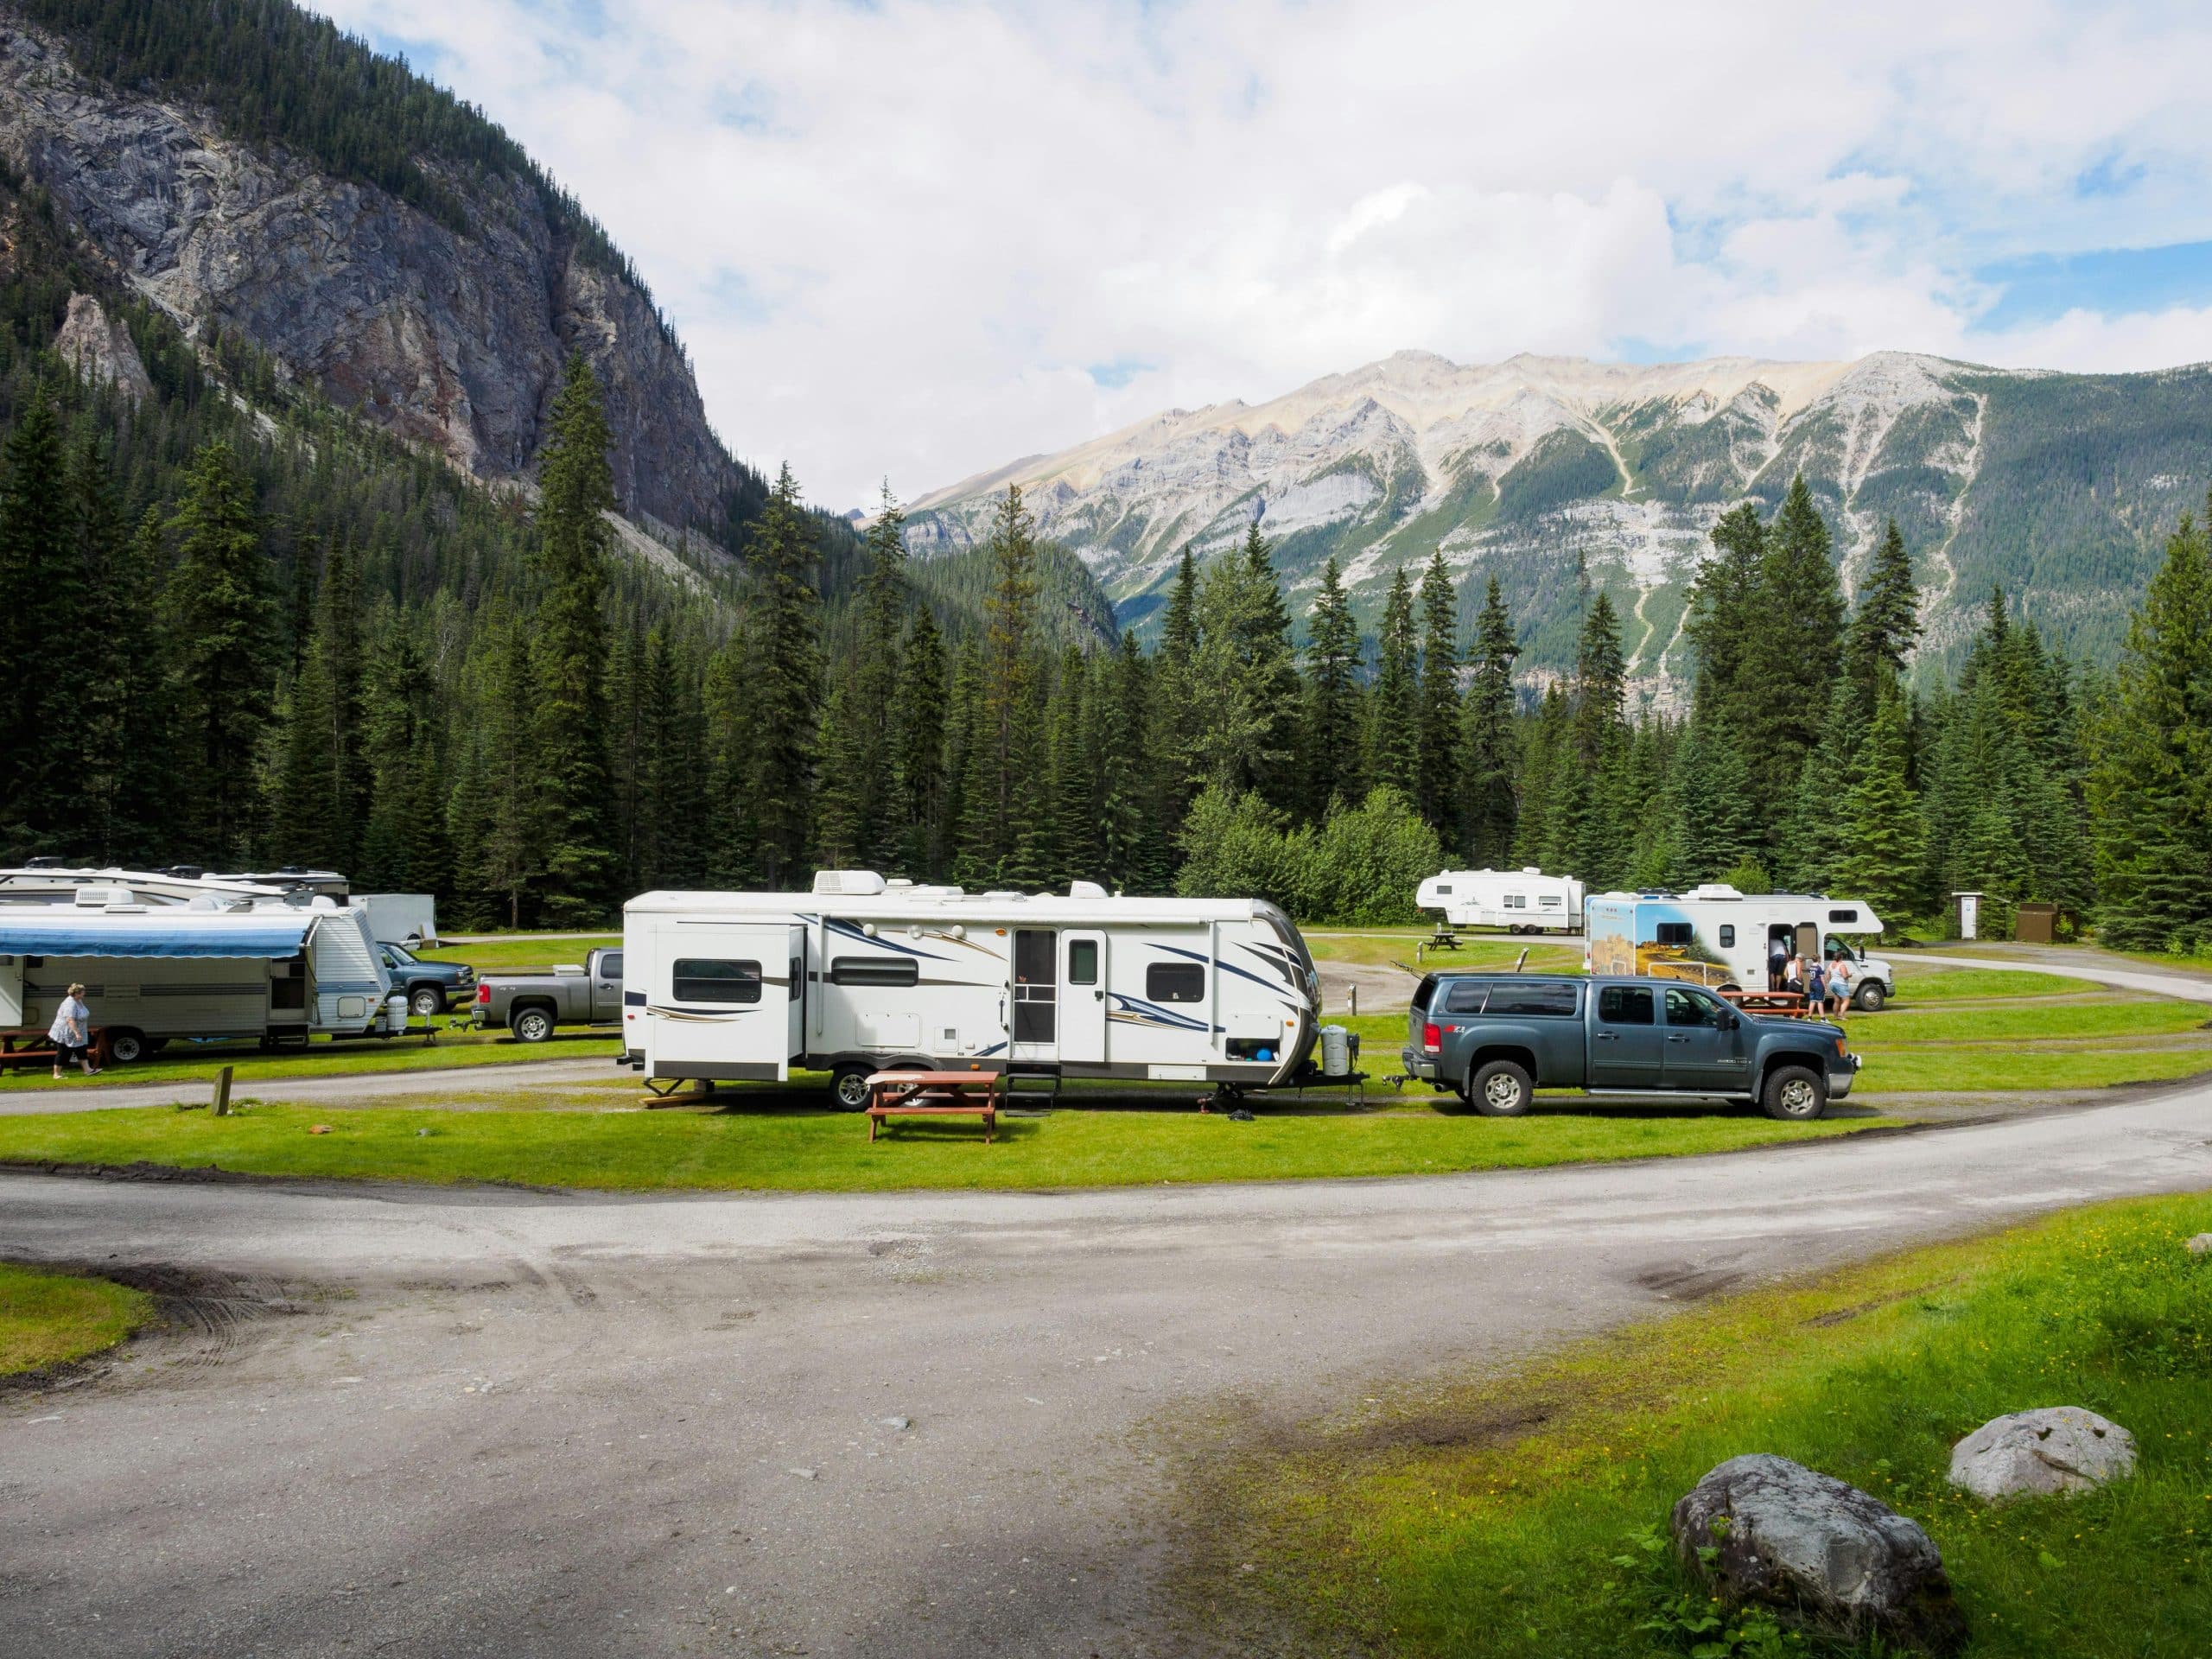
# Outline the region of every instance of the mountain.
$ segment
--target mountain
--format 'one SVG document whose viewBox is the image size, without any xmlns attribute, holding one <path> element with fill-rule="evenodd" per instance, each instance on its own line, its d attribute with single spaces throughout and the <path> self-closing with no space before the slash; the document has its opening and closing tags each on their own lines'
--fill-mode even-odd
<svg viewBox="0 0 2212 1659">
<path fill-rule="evenodd" d="M 1683 601 L 1719 515 L 1745 499 L 1770 511 L 1802 470 L 1832 529 L 1846 589 L 1861 575 L 1888 518 L 1896 518 L 1914 555 L 1928 626 L 1922 664 L 1938 667 L 1962 652 L 1993 584 L 2001 584 L 2069 652 L 2109 660 L 2171 525 L 2212 484 L 2212 365 L 2124 376 L 2014 372 L 1896 352 L 1828 364 L 1725 359 L 1644 366 L 1524 355 L 1495 365 L 1461 365 L 1427 352 L 1406 352 L 1252 407 L 1241 402 L 1167 412 L 1056 454 L 1031 457 L 922 497 L 911 514 L 910 543 L 922 555 L 968 544 L 983 533 L 995 494 L 1018 482 L 1047 533 L 1091 564 L 1128 624 L 1151 620 L 1185 544 L 1207 557 L 1231 545 L 1257 516 L 1298 612 L 1331 555 L 1343 563 L 1359 610 L 1371 618 L 1394 569 L 1444 550 L 1470 618 L 1489 574 L 1499 576 L 1522 626 L 1525 669 L 1538 679 L 1570 664 L 1585 580 L 1607 588 L 1623 611 L 1633 675 L 1642 690 L 1670 704 L 1684 693 Z"/>
<path fill-rule="evenodd" d="M 729 456 L 710 428 L 684 352 L 635 274 L 596 226 L 483 116 L 281 0 L 244 0 L 218 7 L 178 0 L 22 0 L 0 10 L 0 156 L 46 195 L 79 250 L 200 341 L 236 335 L 265 355 L 277 374 L 486 482 L 502 485 L 530 478 L 564 358 L 581 349 L 599 372 L 612 431 L 616 489 L 627 515 L 672 542 L 682 537 L 724 543 L 764 493 L 760 480 Z"/>
</svg>

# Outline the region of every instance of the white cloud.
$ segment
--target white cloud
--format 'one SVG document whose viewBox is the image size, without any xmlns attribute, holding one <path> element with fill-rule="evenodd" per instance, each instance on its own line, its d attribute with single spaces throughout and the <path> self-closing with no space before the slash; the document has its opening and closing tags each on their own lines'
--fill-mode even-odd
<svg viewBox="0 0 2212 1659">
<path fill-rule="evenodd" d="M 1205 4 L 994 5 L 984 0 L 671 0 L 594 11 L 497 0 L 319 0 L 343 24 L 415 48 L 424 68 L 499 119 L 600 217 L 638 263 L 691 346 L 711 416 L 735 450 L 768 466 L 788 456 L 811 495 L 834 507 L 867 501 L 882 474 L 908 496 L 1027 453 L 1054 448 L 1168 406 L 1268 395 L 1411 346 L 1475 360 L 1528 350 L 1605 354 L 1627 346 L 1831 357 L 1890 346 L 2065 367 L 2134 367 L 2212 355 L 2202 311 L 2109 318 L 2094 309 L 1996 337 L 1972 328 L 1995 296 L 1967 273 L 2009 254 L 2212 238 L 2212 124 L 2201 89 L 2212 16 L 2151 3 L 2076 7 L 2053 0 L 1831 0 L 1781 10 L 1716 3 L 1431 8 L 1351 0 L 1211 0 Z M 2074 181 L 2094 168 L 2136 178 L 2128 190 L 2084 194 Z"/>
</svg>

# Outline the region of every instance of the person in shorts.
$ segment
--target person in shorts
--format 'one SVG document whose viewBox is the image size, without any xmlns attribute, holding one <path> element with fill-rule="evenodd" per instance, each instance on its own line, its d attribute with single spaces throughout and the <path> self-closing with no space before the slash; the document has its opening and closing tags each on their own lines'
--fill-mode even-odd
<svg viewBox="0 0 2212 1659">
<path fill-rule="evenodd" d="M 1805 1010 L 1808 1014 L 1816 1016 L 1824 1014 L 1827 990 L 1826 976 L 1822 965 L 1817 958 L 1808 959 L 1804 968 Z"/>
<path fill-rule="evenodd" d="M 1839 952 L 1831 961 L 1827 974 L 1827 990 L 1830 1010 L 1834 1017 L 1840 1020 L 1847 1007 L 1852 990 L 1853 976 L 1848 956 Z"/>
<path fill-rule="evenodd" d="M 72 983 L 58 1008 L 48 1034 L 55 1049 L 54 1080 L 61 1080 L 64 1067 L 73 1059 L 86 1077 L 99 1075 L 99 1069 L 89 1065 L 89 1007 L 83 1000 L 86 988 L 81 983 Z"/>
</svg>

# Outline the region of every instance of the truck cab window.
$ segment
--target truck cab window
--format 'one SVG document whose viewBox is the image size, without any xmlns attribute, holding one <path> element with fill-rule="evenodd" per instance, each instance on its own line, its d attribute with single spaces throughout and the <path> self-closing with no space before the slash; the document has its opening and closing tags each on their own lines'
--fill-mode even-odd
<svg viewBox="0 0 2212 1659">
<path fill-rule="evenodd" d="M 1614 985 L 1602 988 L 1599 1000 L 1599 1018 L 1601 1022 L 1609 1024 L 1649 1026 L 1656 1023 L 1653 992 L 1649 987 Z"/>
<path fill-rule="evenodd" d="M 672 995 L 677 1002 L 728 1006 L 757 1004 L 761 999 L 761 969 L 759 962 L 708 959 L 677 959 L 673 965 Z"/>
<path fill-rule="evenodd" d="M 1713 1027 L 1718 1024 L 1719 1003 L 1703 994 L 1688 988 L 1669 987 L 1665 993 L 1666 1020 L 1671 1027 Z"/>
<path fill-rule="evenodd" d="M 623 954 L 619 951 L 602 953 L 599 962 L 599 976 L 602 981 L 619 982 L 623 978 Z"/>
</svg>

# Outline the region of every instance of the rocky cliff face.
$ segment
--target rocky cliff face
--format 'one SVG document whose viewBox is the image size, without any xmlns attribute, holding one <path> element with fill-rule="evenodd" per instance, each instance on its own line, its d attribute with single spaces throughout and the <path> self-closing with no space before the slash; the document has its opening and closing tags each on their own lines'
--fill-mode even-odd
<svg viewBox="0 0 2212 1659">
<path fill-rule="evenodd" d="M 910 514 L 909 541 L 921 555 L 983 536 L 998 493 L 1020 483 L 1046 532 L 1083 556 L 1132 624 L 1154 615 L 1184 545 L 1205 557 L 1235 543 L 1255 518 L 1270 538 L 1295 612 L 1304 612 L 1326 558 L 1338 558 L 1359 608 L 1371 618 L 1395 569 L 1441 550 L 1462 583 L 1463 615 L 1471 615 L 1488 575 L 1498 576 L 1522 626 L 1524 669 L 1538 680 L 1572 663 L 1586 577 L 1613 592 L 1637 683 L 1662 704 L 1678 705 L 1686 688 L 1685 600 L 1720 512 L 1746 499 L 1770 511 L 1802 471 L 1834 532 L 1840 580 L 1851 588 L 1891 518 L 1900 524 L 1923 582 L 1928 661 L 1954 658 L 1976 628 L 1992 585 L 2003 585 L 2070 652 L 2109 660 L 2175 519 L 2212 485 L 2212 366 L 2111 377 L 2008 372 L 1898 353 L 1827 365 L 1729 359 L 1644 366 L 1531 357 L 1472 365 L 1410 351 L 1254 406 L 1236 403 L 1163 415 L 1058 454 L 1032 458 L 922 498 Z"/>
<path fill-rule="evenodd" d="M 722 532 L 731 496 L 747 480 L 709 429 L 692 374 L 645 294 L 588 262 L 526 179 L 442 175 L 467 208 L 467 236 L 372 188 L 331 178 L 278 147 L 255 148 L 225 136 L 205 112 L 118 90 L 79 73 L 59 43 L 0 12 L 0 153 L 51 194 L 60 214 L 117 273 L 193 332 L 212 326 L 247 337 L 285 371 L 355 413 L 488 480 L 529 477 L 566 354 L 582 350 L 604 385 L 617 490 L 626 509 L 709 537 Z"/>
</svg>

